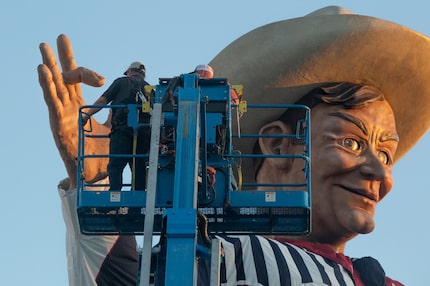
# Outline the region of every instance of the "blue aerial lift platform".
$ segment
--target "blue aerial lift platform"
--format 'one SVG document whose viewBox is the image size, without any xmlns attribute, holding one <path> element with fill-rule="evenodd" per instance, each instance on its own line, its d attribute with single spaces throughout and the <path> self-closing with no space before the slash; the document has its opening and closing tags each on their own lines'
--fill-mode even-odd
<svg viewBox="0 0 430 286">
<path fill-rule="evenodd" d="M 242 99 L 238 105 L 231 102 L 232 87 L 225 78 L 201 79 L 196 74 L 182 74 L 180 78 L 180 84 L 174 90 L 172 101 L 166 100 L 166 91 L 172 79 L 160 79 L 158 85 L 148 90 L 149 100 L 142 105 L 129 104 L 128 124 L 135 129 L 142 125 L 137 120 L 139 112 L 151 112 L 151 146 L 148 154 L 123 155 L 148 158 L 147 190 L 116 190 L 106 191 L 106 185 L 95 183 L 86 183 L 83 177 L 86 162 L 99 158 L 108 158 L 110 154 L 85 154 L 85 140 L 104 136 L 94 135 L 90 127 L 88 131 L 79 126 L 78 171 L 78 195 L 77 212 L 82 233 L 92 235 L 144 235 L 144 253 L 151 253 L 152 234 L 164 236 L 167 242 L 164 285 L 195 285 L 196 270 L 195 266 L 196 252 L 201 251 L 212 257 L 214 264 L 219 258 L 219 245 L 212 243 L 212 248 L 198 246 L 198 229 L 207 238 L 215 233 L 234 234 L 302 235 L 310 232 L 311 193 L 310 182 L 310 113 L 308 107 L 292 105 L 255 105 Z M 254 141 L 262 136 L 257 134 L 244 134 L 232 126 L 240 126 L 238 113 L 244 113 L 253 107 L 267 112 L 274 108 L 299 108 L 304 110 L 304 116 L 300 123 L 299 133 L 276 136 L 289 137 L 299 141 L 303 147 L 300 154 L 275 154 L 271 155 L 247 154 L 235 149 L 235 144 L 240 140 Z M 304 180 L 301 184 L 260 184 L 244 181 L 240 162 L 255 159 L 268 158 L 294 158 L 303 160 Z M 149 283 L 149 260 L 143 254 L 140 283 Z M 80 110 L 80 118 L 86 109 L 95 106 L 83 106 Z M 97 106 L 105 108 L 119 108 L 125 106 Z"/>
</svg>

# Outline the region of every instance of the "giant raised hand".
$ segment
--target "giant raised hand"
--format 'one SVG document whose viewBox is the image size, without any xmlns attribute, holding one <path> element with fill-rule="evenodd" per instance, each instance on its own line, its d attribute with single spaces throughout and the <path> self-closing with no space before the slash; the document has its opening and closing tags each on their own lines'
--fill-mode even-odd
<svg viewBox="0 0 430 286">
<path fill-rule="evenodd" d="M 70 188 L 76 188 L 78 137 L 78 110 L 80 106 L 85 105 L 85 101 L 82 95 L 81 83 L 96 87 L 102 86 L 105 81 L 104 77 L 93 71 L 83 67 L 78 67 L 74 58 L 71 42 L 67 36 L 62 34 L 57 39 L 57 47 L 61 70 L 58 65 L 54 52 L 48 44 L 44 43 L 40 43 L 40 50 L 42 57 L 43 63 L 38 66 L 39 83 L 43 91 L 44 98 L 48 108 L 50 125 L 55 142 L 66 168 L 70 182 Z M 84 174 L 85 180 L 89 182 L 96 181 L 107 176 L 106 167 L 108 160 L 107 159 L 94 159 L 86 161 Z M 108 138 L 104 139 L 86 139 L 86 154 L 107 154 L 109 142 Z M 94 134 L 108 134 L 110 130 L 110 121 L 102 124 L 92 119 L 92 129 Z"/>
</svg>

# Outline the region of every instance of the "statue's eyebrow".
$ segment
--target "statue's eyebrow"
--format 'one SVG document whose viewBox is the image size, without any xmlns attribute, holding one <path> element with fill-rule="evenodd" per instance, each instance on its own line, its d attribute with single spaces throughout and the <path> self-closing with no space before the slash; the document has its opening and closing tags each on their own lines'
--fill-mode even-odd
<svg viewBox="0 0 430 286">
<path fill-rule="evenodd" d="M 359 119 L 351 115 L 344 113 L 336 111 L 337 112 L 332 112 L 328 114 L 331 116 L 335 116 L 348 121 L 352 123 L 358 127 L 365 135 L 368 135 L 368 131 L 364 123 Z"/>
<path fill-rule="evenodd" d="M 332 112 L 328 114 L 331 116 L 335 116 L 348 121 L 352 123 L 358 127 L 365 135 L 368 135 L 368 131 L 365 124 L 359 119 L 356 117 L 349 114 L 343 113 L 338 111 L 336 112 Z M 399 141 L 399 135 L 396 133 L 392 133 L 382 136 L 380 139 L 381 142 L 392 141 L 400 142 Z"/>
</svg>

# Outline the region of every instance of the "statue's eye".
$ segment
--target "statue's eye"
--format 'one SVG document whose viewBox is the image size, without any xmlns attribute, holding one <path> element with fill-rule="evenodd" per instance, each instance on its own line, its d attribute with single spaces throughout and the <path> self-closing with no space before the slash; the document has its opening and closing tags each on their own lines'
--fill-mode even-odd
<svg viewBox="0 0 430 286">
<path fill-rule="evenodd" d="M 361 147 L 359 141 L 355 139 L 349 138 L 344 138 L 346 139 L 342 139 L 339 143 L 346 148 L 353 151 L 357 151 L 361 149 Z"/>
<path fill-rule="evenodd" d="M 389 165 L 390 163 L 390 156 L 384 151 L 378 151 L 378 159 L 385 165 Z"/>
</svg>

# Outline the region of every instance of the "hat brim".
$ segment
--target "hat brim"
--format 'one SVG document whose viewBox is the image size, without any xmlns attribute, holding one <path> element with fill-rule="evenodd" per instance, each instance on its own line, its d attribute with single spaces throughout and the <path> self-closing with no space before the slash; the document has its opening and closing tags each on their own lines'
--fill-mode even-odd
<svg viewBox="0 0 430 286">
<path fill-rule="evenodd" d="M 313 15 L 277 22 L 260 27 L 244 35 L 233 42 L 218 54 L 210 63 L 214 70 L 234 84 L 242 84 L 244 88 L 244 98 L 249 103 L 293 103 L 313 88 L 326 82 L 350 82 L 370 84 L 380 89 L 393 109 L 396 119 L 396 124 L 401 140 L 396 153 L 396 162 L 425 134 L 430 124 L 430 43 L 429 38 L 405 27 L 385 20 L 360 15 L 344 14 L 341 15 Z M 279 117 L 282 111 L 253 114 L 249 112 L 241 118 L 241 129 L 243 133 L 258 133 L 260 127 L 266 123 Z M 245 153 L 252 153 L 253 146 L 239 142 L 234 147 Z"/>
</svg>

